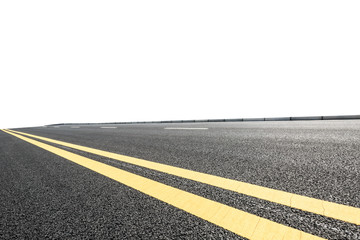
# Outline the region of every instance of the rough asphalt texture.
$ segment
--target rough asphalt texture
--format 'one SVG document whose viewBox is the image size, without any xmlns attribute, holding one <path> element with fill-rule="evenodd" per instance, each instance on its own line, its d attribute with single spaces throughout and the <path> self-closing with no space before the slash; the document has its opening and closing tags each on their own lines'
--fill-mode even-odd
<svg viewBox="0 0 360 240">
<path fill-rule="evenodd" d="M 360 207 L 360 120 L 328 121 L 210 123 L 113 125 L 118 129 L 103 129 L 98 125 L 73 127 L 69 126 L 29 128 L 17 130 L 55 139 L 185 168 L 334 202 L 356 207 Z M 0 131 L 0 164 L 1 168 L 0 181 L 0 238 L 73 238 L 174 239 L 243 239 L 230 232 L 84 168 Z M 98 156 L 64 148 L 65 149 L 120 168 L 208 198 L 298 229 L 329 239 L 360 239 L 360 226 L 339 221 L 309 213 L 191 181 Z M 209 130 L 167 130 L 166 127 L 205 127 Z"/>
</svg>

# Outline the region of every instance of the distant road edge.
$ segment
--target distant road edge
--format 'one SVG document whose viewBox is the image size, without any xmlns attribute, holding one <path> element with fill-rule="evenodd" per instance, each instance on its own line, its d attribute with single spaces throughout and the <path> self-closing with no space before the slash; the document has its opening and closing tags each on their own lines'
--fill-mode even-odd
<svg viewBox="0 0 360 240">
<path fill-rule="evenodd" d="M 114 122 L 92 123 L 63 123 L 45 125 L 48 126 L 71 125 L 92 125 L 115 124 L 141 124 L 164 123 L 193 123 L 216 122 L 242 122 L 265 121 L 298 121 L 321 120 L 347 120 L 360 119 L 360 115 L 335 115 L 331 116 L 308 116 L 286 117 L 252 118 L 242 118 L 220 119 L 210 119 L 188 120 L 176 120 L 154 121 L 141 121 L 119 122 Z"/>
</svg>

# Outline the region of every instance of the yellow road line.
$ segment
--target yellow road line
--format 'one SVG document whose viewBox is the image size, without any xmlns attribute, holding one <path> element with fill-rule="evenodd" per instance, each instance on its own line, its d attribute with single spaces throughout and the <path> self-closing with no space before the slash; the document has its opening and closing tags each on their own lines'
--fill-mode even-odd
<svg viewBox="0 0 360 240">
<path fill-rule="evenodd" d="M 332 202 L 321 200 L 287 192 L 260 186 L 239 181 L 190 170 L 154 162 L 118 154 L 92 148 L 69 143 L 38 136 L 21 132 L 13 131 L 14 132 L 53 143 L 102 156 L 143 167 L 173 175 L 192 180 L 250 196 L 288 206 L 294 208 L 313 213 L 336 219 L 355 224 L 360 225 L 360 208 L 353 207 Z"/>
<path fill-rule="evenodd" d="M 299 239 L 323 239 L 318 237 L 280 224 L 234 208 L 199 196 L 146 178 L 93 160 L 37 141 L 8 131 L 4 131 L 25 141 L 55 154 L 112 179 L 139 191 L 187 212 L 226 229 L 246 238 L 258 240 L 271 239 L 287 239 L 292 240 Z"/>
</svg>

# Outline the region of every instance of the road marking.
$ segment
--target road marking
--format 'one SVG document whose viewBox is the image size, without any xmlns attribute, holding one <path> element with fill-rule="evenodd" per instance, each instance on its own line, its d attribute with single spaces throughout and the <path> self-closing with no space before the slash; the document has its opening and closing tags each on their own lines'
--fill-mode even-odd
<svg viewBox="0 0 360 240">
<path fill-rule="evenodd" d="M 208 128 L 185 128 L 177 127 L 179 128 L 171 127 L 167 127 L 163 129 L 170 130 L 208 130 Z"/>
<path fill-rule="evenodd" d="M 77 127 L 73 126 L 73 127 L 70 128 L 79 128 L 81 127 Z"/>
<path fill-rule="evenodd" d="M 29 134 L 10 130 L 10 131 L 61 145 L 102 156 L 143 167 L 203 183 L 228 190 L 287 206 L 309 212 L 344 221 L 355 224 L 360 225 L 360 208 L 353 207 L 336 203 L 308 197 L 283 191 L 260 186 L 239 181 L 181 168 L 159 163 L 118 154 L 92 148 L 69 143 Z"/>
<path fill-rule="evenodd" d="M 324 239 L 301 231 L 240 210 L 170 186 L 146 178 L 105 164 L 49 145 L 11 132 L 3 131 L 34 145 L 53 153 L 57 155 L 103 175 L 157 199 L 183 210 L 196 216 L 226 229 L 246 238 L 257 240 L 270 239 L 280 239 L 291 240 L 300 239 L 304 240 L 319 239 Z"/>
<path fill-rule="evenodd" d="M 99 127 L 102 128 L 106 128 L 113 129 L 118 127 Z"/>
<path fill-rule="evenodd" d="M 54 128 L 59 128 L 59 126 L 54 126 Z"/>
</svg>

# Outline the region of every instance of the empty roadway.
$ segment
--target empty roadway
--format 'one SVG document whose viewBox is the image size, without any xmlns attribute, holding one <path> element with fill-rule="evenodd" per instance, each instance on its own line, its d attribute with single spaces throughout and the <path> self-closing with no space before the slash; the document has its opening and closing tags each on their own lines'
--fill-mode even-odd
<svg viewBox="0 0 360 240">
<path fill-rule="evenodd" d="M 68 125 L 15 129 L 17 131 L 156 162 L 270 188 L 354 207 L 360 209 L 360 120 L 332 120 L 325 121 L 196 123 L 101 125 Z M 43 237 L 80 238 L 85 236 L 99 238 L 109 237 L 128 238 L 192 239 L 197 238 L 242 238 L 233 233 L 186 212 L 69 161 L 4 132 L 0 132 L 1 198 L 0 237 L 12 238 L 38 236 Z M 33 138 L 38 141 L 78 154 L 223 204 L 320 237 L 331 239 L 360 239 L 359 225 L 304 211 L 273 202 L 226 190 L 202 183 L 93 154 L 73 149 Z"/>
</svg>

